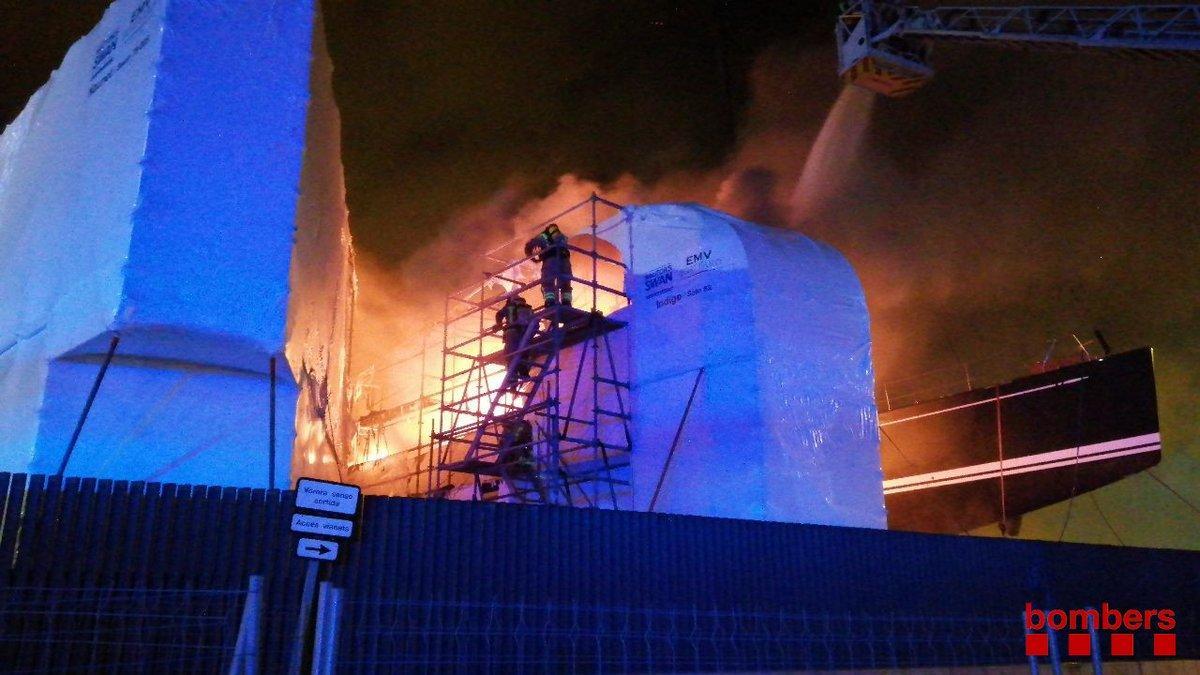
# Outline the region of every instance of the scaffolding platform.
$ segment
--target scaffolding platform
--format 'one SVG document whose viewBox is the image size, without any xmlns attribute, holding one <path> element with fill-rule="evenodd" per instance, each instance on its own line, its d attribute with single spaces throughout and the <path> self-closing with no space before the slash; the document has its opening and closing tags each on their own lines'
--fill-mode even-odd
<svg viewBox="0 0 1200 675">
<path fill-rule="evenodd" d="M 511 356 L 540 354 L 552 348 L 565 349 L 579 344 L 594 336 L 612 332 L 626 326 L 626 322 L 614 320 L 601 314 L 564 305 L 556 305 L 542 308 L 534 313 L 535 321 L 549 321 L 556 322 L 561 335 L 555 338 L 543 336 L 510 355 L 501 350 L 494 351 L 484 355 L 472 358 L 487 364 L 506 365 Z M 556 338 L 559 343 L 554 344 Z"/>
<path fill-rule="evenodd" d="M 490 476 L 500 478 L 506 475 L 504 464 L 497 462 L 490 462 L 479 459 L 471 459 L 448 463 L 442 467 L 448 471 L 460 472 L 482 476 Z"/>
</svg>

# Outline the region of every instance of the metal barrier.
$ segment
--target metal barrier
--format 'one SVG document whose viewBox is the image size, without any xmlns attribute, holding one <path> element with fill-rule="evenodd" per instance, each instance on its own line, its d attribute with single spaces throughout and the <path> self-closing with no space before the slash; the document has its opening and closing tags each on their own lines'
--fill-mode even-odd
<svg viewBox="0 0 1200 675">
<path fill-rule="evenodd" d="M 187 589 L 11 587 L 0 588 L 0 667 L 7 673 L 108 673 L 219 672 L 232 660 L 245 591 Z"/>
<path fill-rule="evenodd" d="M 935 662 L 966 666 L 1011 665 L 1025 662 L 1020 618 L 881 616 L 811 612 L 759 612 L 697 607 L 676 609 L 489 602 L 419 602 L 362 600 L 349 603 L 351 612 L 364 609 L 368 619 L 342 635 L 340 670 L 347 673 L 441 670 L 455 668 L 465 672 L 744 672 L 913 667 Z"/>
<path fill-rule="evenodd" d="M 1102 602 L 1121 608 L 1174 608 L 1179 659 L 1200 658 L 1200 552 L 1003 540 L 572 508 L 366 497 L 357 540 L 349 542 L 318 595 L 312 655 L 321 672 L 462 671 L 661 671 L 940 667 L 1025 663 L 1021 612 L 1028 601 L 1040 608 L 1078 608 Z M 305 570 L 287 528 L 292 496 L 285 492 L 141 484 L 0 474 L 0 670 L 22 672 L 256 672 L 285 672 L 292 652 Z M 1148 631 L 1135 636 L 1137 657 L 1151 654 Z"/>
</svg>

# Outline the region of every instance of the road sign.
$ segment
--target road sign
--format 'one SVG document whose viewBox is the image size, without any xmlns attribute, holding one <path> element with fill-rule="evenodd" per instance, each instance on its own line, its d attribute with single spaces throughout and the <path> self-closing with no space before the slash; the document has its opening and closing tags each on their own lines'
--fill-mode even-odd
<svg viewBox="0 0 1200 675">
<path fill-rule="evenodd" d="M 323 538 L 309 537 L 299 537 L 296 547 L 296 555 L 310 560 L 310 566 L 315 568 L 318 561 L 336 561 L 339 556 L 340 543 L 326 537 L 346 539 L 351 537 L 355 529 L 353 518 L 358 515 L 361 502 L 361 490 L 357 486 L 301 477 L 297 482 L 295 494 L 295 507 L 297 511 L 292 514 L 290 530 L 301 535 L 317 535 Z M 330 513 L 351 517 L 346 518 L 323 515 Z"/>
<path fill-rule="evenodd" d="M 332 537 L 349 538 L 352 534 L 354 524 L 351 520 L 297 513 L 293 513 L 291 523 L 291 531 Z"/>
<path fill-rule="evenodd" d="M 326 561 L 335 561 L 338 556 L 339 545 L 338 542 L 326 540 L 309 538 L 300 538 L 297 543 L 296 554 L 300 557 Z"/>
<path fill-rule="evenodd" d="M 358 486 L 316 480 L 307 478 L 302 478 L 297 481 L 295 508 L 349 515 L 353 515 L 357 512 L 361 491 Z"/>
</svg>

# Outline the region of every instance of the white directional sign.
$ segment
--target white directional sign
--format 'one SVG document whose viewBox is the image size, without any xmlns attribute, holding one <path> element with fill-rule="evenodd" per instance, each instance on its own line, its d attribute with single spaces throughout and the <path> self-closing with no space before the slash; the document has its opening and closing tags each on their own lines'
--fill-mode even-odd
<svg viewBox="0 0 1200 675">
<path fill-rule="evenodd" d="M 293 513 L 291 523 L 291 530 L 295 532 L 334 537 L 348 538 L 352 535 L 353 527 L 353 521 L 345 519 L 333 518 L 297 513 Z"/>
<path fill-rule="evenodd" d="M 339 546 L 338 542 L 311 538 L 299 538 L 297 545 L 296 554 L 301 557 L 327 561 L 333 561 L 337 560 Z"/>
<path fill-rule="evenodd" d="M 306 478 L 301 478 L 297 482 L 295 508 L 349 515 L 356 514 L 361 493 L 360 488 L 356 486 L 322 481 Z"/>
</svg>

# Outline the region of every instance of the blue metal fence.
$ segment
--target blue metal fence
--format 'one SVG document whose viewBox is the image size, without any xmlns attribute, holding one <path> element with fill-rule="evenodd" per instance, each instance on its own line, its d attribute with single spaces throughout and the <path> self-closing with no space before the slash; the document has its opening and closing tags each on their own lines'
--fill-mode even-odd
<svg viewBox="0 0 1200 675">
<path fill-rule="evenodd" d="M 464 669 L 503 672 L 737 670 L 971 665 L 1024 662 L 1021 613 L 1028 601 L 1041 608 L 1114 607 L 1175 609 L 1178 657 L 1200 658 L 1200 553 L 961 537 L 567 508 L 366 497 L 357 538 L 345 547 L 344 560 L 324 572 L 330 581 L 347 590 L 338 667 L 345 672 Z M 64 619 L 51 627 L 23 615 L 30 589 L 65 597 L 66 589 L 170 589 L 194 595 L 244 589 L 249 574 L 265 576 L 264 670 L 275 673 L 285 665 L 304 571 L 287 528 L 292 493 L 0 474 L 0 615 L 7 640 L 0 641 L 0 664 L 15 653 L 15 645 L 56 639 L 47 630 L 86 631 L 93 619 Z M 212 626 L 196 649 L 225 654 L 230 647 L 228 631 Z M 1137 633 L 1136 656 L 1148 658 L 1150 634 Z"/>
</svg>

